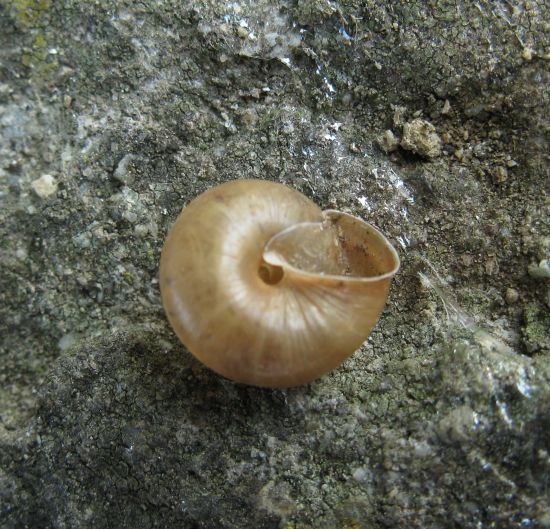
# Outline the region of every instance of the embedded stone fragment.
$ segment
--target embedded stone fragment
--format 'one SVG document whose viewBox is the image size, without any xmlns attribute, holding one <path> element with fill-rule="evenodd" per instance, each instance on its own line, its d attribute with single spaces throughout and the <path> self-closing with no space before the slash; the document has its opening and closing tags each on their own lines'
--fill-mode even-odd
<svg viewBox="0 0 550 529">
<path fill-rule="evenodd" d="M 399 140 L 395 136 L 392 131 L 388 129 L 377 138 L 377 142 L 381 149 L 382 149 L 387 153 L 393 152 L 398 149 L 399 144 Z"/>
<path fill-rule="evenodd" d="M 427 158 L 435 158 L 441 154 L 441 140 L 434 127 L 431 123 L 425 120 L 418 118 L 404 124 L 403 129 L 403 136 L 401 142 L 401 147 L 415 153 Z"/>
<path fill-rule="evenodd" d="M 37 195 L 42 198 L 47 198 L 57 192 L 57 181 L 52 175 L 48 174 L 44 174 L 39 178 L 31 182 L 31 186 Z"/>
</svg>

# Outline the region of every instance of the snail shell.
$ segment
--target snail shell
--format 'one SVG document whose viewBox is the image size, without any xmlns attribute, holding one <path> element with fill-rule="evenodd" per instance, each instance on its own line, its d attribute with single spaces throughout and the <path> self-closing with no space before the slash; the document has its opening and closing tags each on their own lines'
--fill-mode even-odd
<svg viewBox="0 0 550 529">
<path fill-rule="evenodd" d="M 169 320 L 179 338 L 196 357 L 211 369 L 228 378 L 252 385 L 279 388 L 304 384 L 335 368 L 362 344 L 376 323 L 384 307 L 391 280 L 399 268 L 399 256 L 386 238 L 374 227 L 353 216 L 332 210 L 324 211 L 297 191 L 280 184 L 257 180 L 236 180 L 212 188 L 195 199 L 183 210 L 168 235 L 161 256 L 160 283 L 163 302 Z"/>
</svg>

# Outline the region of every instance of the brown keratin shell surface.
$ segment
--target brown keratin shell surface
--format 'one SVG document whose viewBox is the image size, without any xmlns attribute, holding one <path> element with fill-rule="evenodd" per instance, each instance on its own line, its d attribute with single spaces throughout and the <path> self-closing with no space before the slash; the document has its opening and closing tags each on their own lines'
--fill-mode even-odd
<svg viewBox="0 0 550 529">
<path fill-rule="evenodd" d="M 160 283 L 163 302 L 170 323 L 185 346 L 205 365 L 227 378 L 252 385 L 279 388 L 304 384 L 332 370 L 362 345 L 378 320 L 386 301 L 391 280 L 399 268 L 399 258 L 394 248 L 377 229 L 358 218 L 334 210 L 323 211 L 302 194 L 281 184 L 257 180 L 236 180 L 212 188 L 195 199 L 182 211 L 168 235 L 161 256 Z"/>
</svg>

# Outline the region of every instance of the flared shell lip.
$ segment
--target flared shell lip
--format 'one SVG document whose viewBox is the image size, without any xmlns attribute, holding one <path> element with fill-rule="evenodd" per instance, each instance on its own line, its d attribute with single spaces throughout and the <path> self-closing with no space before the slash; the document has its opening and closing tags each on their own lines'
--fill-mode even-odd
<svg viewBox="0 0 550 529">
<path fill-rule="evenodd" d="M 293 266 L 286 262 L 275 262 L 268 259 L 264 259 L 270 264 L 283 267 L 283 269 L 288 270 L 306 277 L 315 278 L 321 277 L 324 279 L 357 283 L 371 283 L 389 279 L 396 275 L 400 267 L 400 259 L 398 254 L 394 247 L 383 233 L 374 226 L 360 218 L 347 213 L 332 209 L 322 211 L 323 220 L 332 215 L 344 216 L 359 222 L 372 231 L 384 242 L 394 261 L 394 267 L 389 271 L 383 274 L 376 276 L 370 276 L 366 277 L 331 274 L 321 274 L 313 272 L 309 272 Z M 287 233 L 299 227 L 319 225 L 322 221 L 318 222 L 305 222 L 295 224 L 284 229 L 273 236 L 265 245 L 264 252 L 268 252 L 270 244 L 277 239 Z"/>
</svg>

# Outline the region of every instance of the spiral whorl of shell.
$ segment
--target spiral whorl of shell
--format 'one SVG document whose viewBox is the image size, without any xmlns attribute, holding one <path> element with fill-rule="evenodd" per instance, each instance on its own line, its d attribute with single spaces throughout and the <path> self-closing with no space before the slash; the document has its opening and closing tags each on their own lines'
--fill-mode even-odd
<svg viewBox="0 0 550 529">
<path fill-rule="evenodd" d="M 237 180 L 212 188 L 191 202 L 182 212 L 168 235 L 162 254 L 160 278 L 162 298 L 170 322 L 180 339 L 199 360 L 218 373 L 233 380 L 259 386 L 286 387 L 307 383 L 336 367 L 362 344 L 377 321 L 385 305 L 391 279 L 399 268 L 399 259 L 392 246 L 380 232 L 360 219 L 332 210 L 323 212 L 310 200 L 298 192 L 280 184 L 256 180 Z"/>
</svg>

